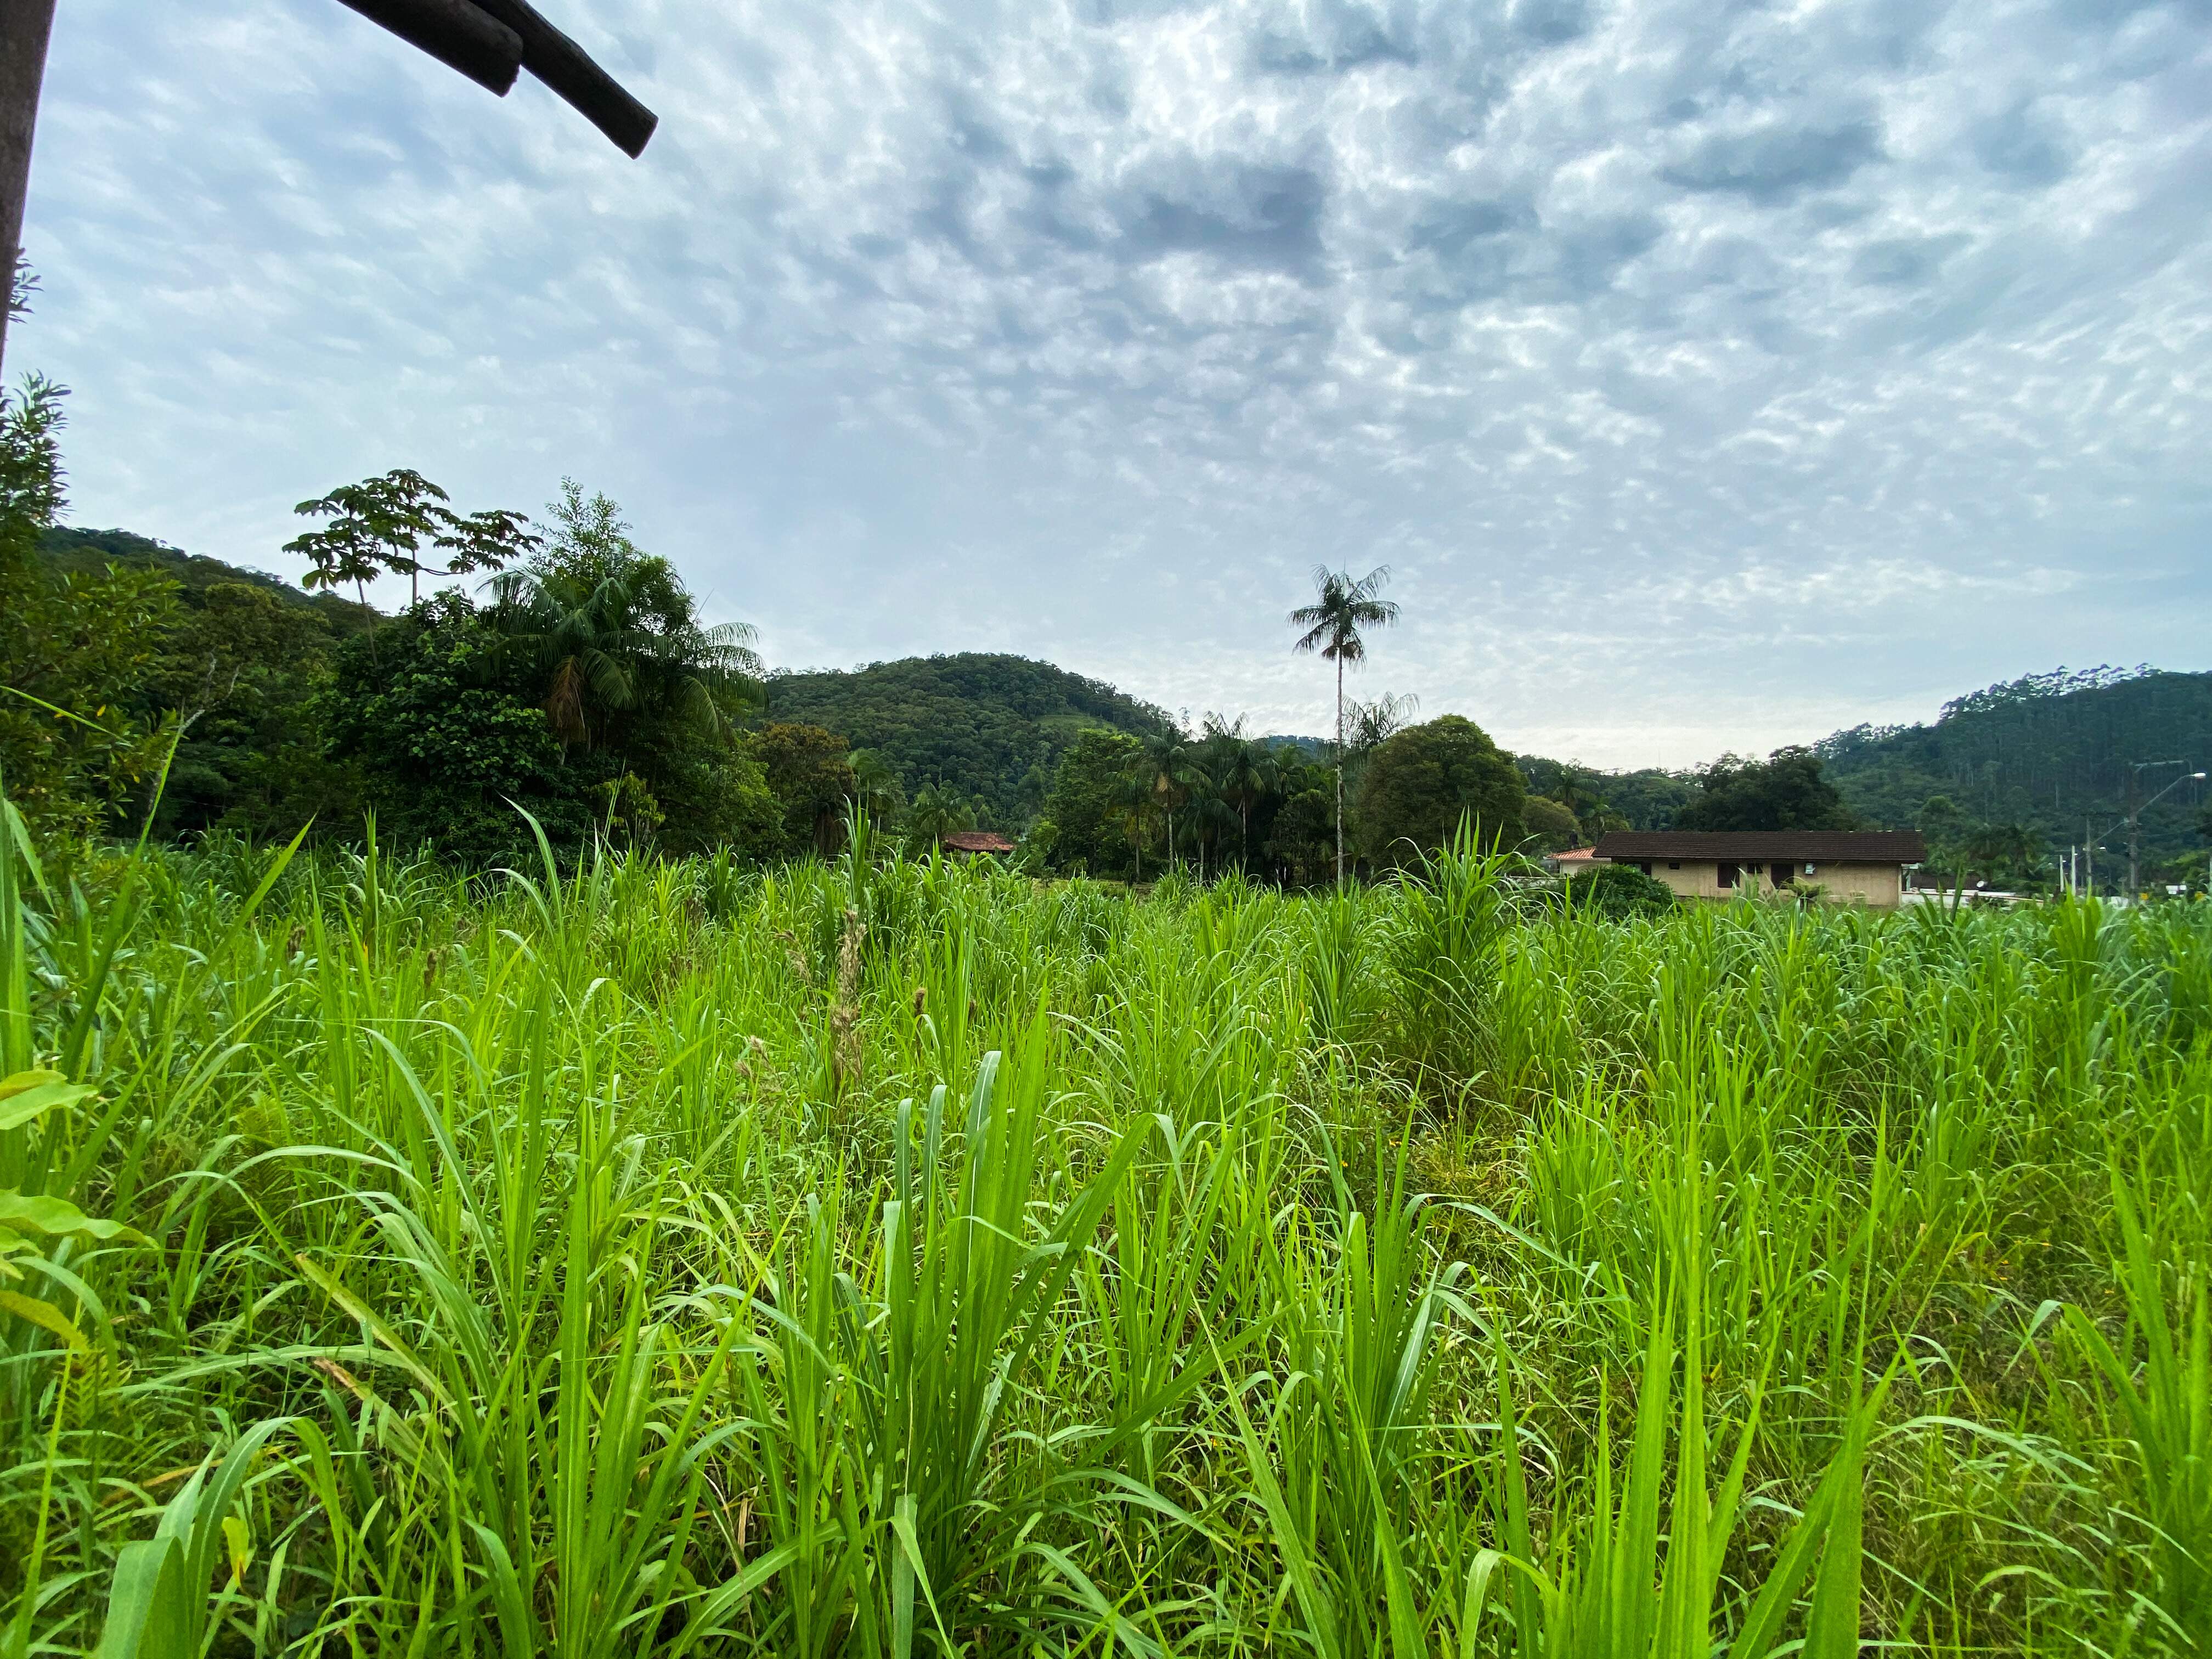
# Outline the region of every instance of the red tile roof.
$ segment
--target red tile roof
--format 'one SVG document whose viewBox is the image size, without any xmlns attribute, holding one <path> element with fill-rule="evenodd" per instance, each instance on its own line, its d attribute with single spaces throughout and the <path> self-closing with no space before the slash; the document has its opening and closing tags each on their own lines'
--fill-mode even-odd
<svg viewBox="0 0 2212 1659">
<path fill-rule="evenodd" d="M 1571 861 L 1579 863 L 1597 861 L 1597 855 L 1594 847 L 1583 847 L 1560 852 L 1552 856 L 1555 864 Z"/>
<path fill-rule="evenodd" d="M 941 844 L 949 850 L 973 853 L 1008 854 L 1015 850 L 1014 843 L 996 833 L 982 831 L 954 831 L 941 836 Z"/>
</svg>

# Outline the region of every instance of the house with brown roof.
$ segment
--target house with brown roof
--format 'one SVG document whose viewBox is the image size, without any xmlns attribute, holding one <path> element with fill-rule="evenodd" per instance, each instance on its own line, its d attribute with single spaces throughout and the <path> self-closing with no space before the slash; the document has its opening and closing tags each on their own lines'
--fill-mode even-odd
<svg viewBox="0 0 2212 1659">
<path fill-rule="evenodd" d="M 1904 869 L 1925 860 L 1926 845 L 1917 831 L 1846 832 L 1834 831 L 1623 831 L 1606 835 L 1592 849 L 1596 860 L 1634 866 L 1682 896 L 1723 901 L 1791 884 L 1819 888 L 1828 900 L 1887 909 L 1901 903 Z"/>
<path fill-rule="evenodd" d="M 1016 850 L 1015 844 L 1006 837 L 992 832 L 969 830 L 946 832 L 940 839 L 940 846 L 955 859 L 964 860 L 980 855 L 1009 855 Z"/>
</svg>

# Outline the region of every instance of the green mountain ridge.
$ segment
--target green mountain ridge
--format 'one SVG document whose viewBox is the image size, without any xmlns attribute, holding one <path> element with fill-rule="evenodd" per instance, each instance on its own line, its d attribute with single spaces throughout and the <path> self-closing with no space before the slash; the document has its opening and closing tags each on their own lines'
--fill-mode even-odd
<svg viewBox="0 0 2212 1659">
<path fill-rule="evenodd" d="M 768 681 L 769 719 L 821 726 L 842 735 L 854 748 L 874 750 L 890 765 L 908 793 L 938 782 L 983 799 L 994 823 L 1018 827 L 1040 806 L 1059 758 L 1085 730 L 1103 728 L 1139 734 L 1172 726 L 1169 713 L 1107 684 L 1041 661 L 1009 653 L 963 653 L 872 663 L 856 670 L 776 670 Z"/>
<path fill-rule="evenodd" d="M 270 592 L 287 604 L 319 612 L 341 634 L 356 633 L 372 624 L 375 611 L 334 593 L 311 593 L 277 575 L 190 552 L 120 528 L 100 530 L 55 526 L 41 532 L 38 550 L 44 563 L 60 574 L 91 574 L 110 564 L 149 567 L 167 574 L 179 584 L 183 602 L 198 608 L 210 586 L 235 582 Z"/>
<path fill-rule="evenodd" d="M 2140 801 L 2180 781 L 2142 814 L 2142 856 L 2145 871 L 2207 851 L 2198 829 L 2211 791 L 2187 774 L 2212 769 L 2212 672 L 2164 671 L 2145 665 L 2133 669 L 2055 670 L 1977 690 L 1946 704 L 1936 722 L 1899 726 L 1863 726 L 1836 732 L 1812 745 L 1853 811 L 1880 827 L 1915 827 L 1931 797 L 1943 797 L 1967 820 L 2022 825 L 2039 836 L 2051 857 L 2092 838 L 2106 848 L 2098 867 L 2118 878 L 2124 854 L 2120 821 L 2130 805 L 2130 763 L 2148 763 L 2136 787 Z"/>
</svg>

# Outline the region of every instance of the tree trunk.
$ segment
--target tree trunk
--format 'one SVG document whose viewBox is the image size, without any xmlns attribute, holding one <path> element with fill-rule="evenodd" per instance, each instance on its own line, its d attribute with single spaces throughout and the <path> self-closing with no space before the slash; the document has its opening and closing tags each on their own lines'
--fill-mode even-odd
<svg viewBox="0 0 2212 1659">
<path fill-rule="evenodd" d="M 13 301 L 15 277 L 21 255 L 21 237 L 40 88 L 56 0 L 5 0 L 0 6 L 0 252 L 4 252 L 9 301 Z M 0 361 L 4 361 L 7 309 L 0 307 Z"/>
<path fill-rule="evenodd" d="M 1335 884 L 1340 890 L 1344 881 L 1344 730 L 1343 662 L 1340 655 L 1336 665 L 1335 841 Z"/>
</svg>

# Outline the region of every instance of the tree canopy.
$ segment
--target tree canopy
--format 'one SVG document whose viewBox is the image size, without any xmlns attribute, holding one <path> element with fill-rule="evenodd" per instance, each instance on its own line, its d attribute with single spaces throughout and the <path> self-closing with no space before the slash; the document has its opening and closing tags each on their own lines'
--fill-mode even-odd
<svg viewBox="0 0 2212 1659">
<path fill-rule="evenodd" d="M 1809 747 L 1792 746 L 1775 750 L 1765 762 L 1736 756 L 1724 757 L 1698 775 L 1698 793 L 1677 811 L 1674 828 L 1687 830 L 1721 831 L 1785 830 L 1850 830 L 1861 826 L 1834 784 L 1823 776 L 1821 757 Z"/>
<path fill-rule="evenodd" d="M 777 850 L 785 856 L 835 854 L 843 840 L 843 817 L 848 804 L 856 798 L 858 785 L 846 739 L 817 726 L 775 721 L 750 735 L 745 748 L 760 766 L 770 791 L 783 805 L 781 831 Z"/>
<path fill-rule="evenodd" d="M 1137 738 L 1127 733 L 1105 728 L 1082 732 L 1060 759 L 1043 811 L 1056 828 L 1053 862 L 1062 869 L 1079 869 L 1096 876 L 1121 876 L 1130 872 L 1133 853 L 1119 787 L 1132 757 L 1140 750 Z"/>
<path fill-rule="evenodd" d="M 1471 821 L 1481 844 L 1512 848 L 1522 841 L 1526 790 L 1520 771 L 1480 727 L 1461 715 L 1447 715 L 1401 730 L 1377 748 L 1361 782 L 1356 819 L 1360 847 L 1376 866 L 1402 866 L 1449 843 L 1463 819 Z"/>
</svg>

